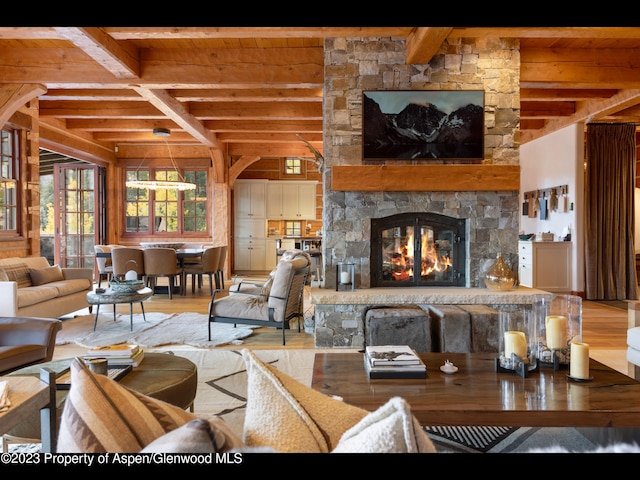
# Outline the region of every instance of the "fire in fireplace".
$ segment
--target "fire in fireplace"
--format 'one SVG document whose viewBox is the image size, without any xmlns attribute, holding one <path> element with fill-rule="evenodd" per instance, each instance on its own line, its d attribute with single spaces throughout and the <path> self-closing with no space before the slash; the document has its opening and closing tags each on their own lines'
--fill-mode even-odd
<svg viewBox="0 0 640 480">
<path fill-rule="evenodd" d="M 405 213 L 371 220 L 371 287 L 445 286 L 465 286 L 465 225 L 467 221 L 433 213 Z"/>
</svg>

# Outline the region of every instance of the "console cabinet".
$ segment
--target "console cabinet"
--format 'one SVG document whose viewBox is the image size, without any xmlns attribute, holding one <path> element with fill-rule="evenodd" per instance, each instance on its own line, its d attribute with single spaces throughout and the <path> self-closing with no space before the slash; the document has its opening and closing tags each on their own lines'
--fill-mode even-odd
<svg viewBox="0 0 640 480">
<path fill-rule="evenodd" d="M 519 241 L 518 248 L 519 256 L 518 269 L 520 285 L 556 293 L 571 293 L 571 242 L 551 242 Z"/>
</svg>

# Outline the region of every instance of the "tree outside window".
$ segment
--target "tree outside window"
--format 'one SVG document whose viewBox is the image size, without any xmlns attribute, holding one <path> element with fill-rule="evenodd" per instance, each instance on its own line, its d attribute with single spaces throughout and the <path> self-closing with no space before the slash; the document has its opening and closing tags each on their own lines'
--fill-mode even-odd
<svg viewBox="0 0 640 480">
<path fill-rule="evenodd" d="M 0 232 L 6 232 L 17 233 L 18 217 L 17 199 L 18 197 L 18 166 L 19 149 L 18 134 L 16 130 L 6 128 L 0 131 Z"/>
<path fill-rule="evenodd" d="M 152 175 L 154 180 L 171 181 L 183 180 L 196 184 L 196 189 L 181 191 L 174 189 L 164 189 L 150 190 L 139 188 L 126 187 L 126 232 L 152 234 L 209 233 L 209 225 L 207 211 L 207 170 L 186 170 L 179 172 L 174 169 L 157 168 L 149 170 L 130 169 L 126 171 L 126 180 L 148 180 Z"/>
</svg>

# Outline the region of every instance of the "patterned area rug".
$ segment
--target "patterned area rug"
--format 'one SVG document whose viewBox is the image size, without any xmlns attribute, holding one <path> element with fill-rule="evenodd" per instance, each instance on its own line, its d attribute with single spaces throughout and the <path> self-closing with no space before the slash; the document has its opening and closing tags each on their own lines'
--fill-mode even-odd
<svg viewBox="0 0 640 480">
<path fill-rule="evenodd" d="M 434 443 L 438 452 L 447 453 L 524 453 L 536 449 L 545 449 L 558 446 L 566 448 L 573 452 L 582 452 L 594 450 L 597 446 L 585 437 L 579 430 L 574 428 L 526 427 L 460 426 L 461 427 L 435 426 L 433 427 L 423 427 Z"/>
</svg>

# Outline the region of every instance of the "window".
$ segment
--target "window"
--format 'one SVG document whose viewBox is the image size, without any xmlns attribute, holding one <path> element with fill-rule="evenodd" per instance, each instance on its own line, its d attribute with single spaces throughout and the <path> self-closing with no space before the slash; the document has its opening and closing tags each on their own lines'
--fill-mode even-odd
<svg viewBox="0 0 640 480">
<path fill-rule="evenodd" d="M 301 231 L 302 233 L 301 226 L 302 222 L 298 221 L 286 221 L 285 224 L 285 235 L 288 236 L 301 236 Z"/>
<path fill-rule="evenodd" d="M 172 168 L 157 168 L 152 170 L 128 169 L 126 173 L 126 180 L 148 180 L 152 175 L 154 180 L 167 180 L 174 181 L 181 180 L 180 175 L 187 181 L 197 184 L 195 190 L 160 189 L 154 190 L 139 188 L 126 187 L 126 232 L 131 233 L 158 234 L 209 233 L 207 209 L 207 172 L 203 170 L 186 170 L 179 172 Z"/>
<path fill-rule="evenodd" d="M 284 159 L 280 159 L 280 178 L 291 178 L 302 179 L 306 178 L 306 163 L 303 159 L 296 157 L 285 157 Z"/>
<path fill-rule="evenodd" d="M 19 152 L 18 131 L 9 128 L 0 130 L 0 233 L 8 232 L 17 233 L 18 217 L 18 207 L 17 203 L 18 195 L 18 164 Z"/>
<path fill-rule="evenodd" d="M 287 157 L 289 158 L 285 158 L 285 174 L 292 175 L 301 175 L 301 160 L 297 158 L 293 158 Z"/>
</svg>

